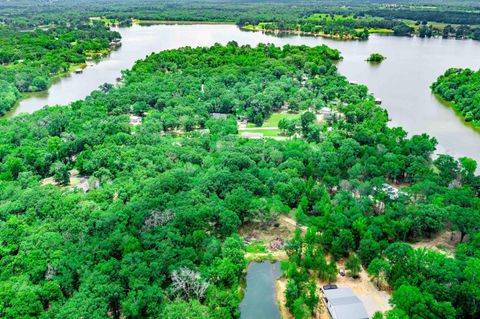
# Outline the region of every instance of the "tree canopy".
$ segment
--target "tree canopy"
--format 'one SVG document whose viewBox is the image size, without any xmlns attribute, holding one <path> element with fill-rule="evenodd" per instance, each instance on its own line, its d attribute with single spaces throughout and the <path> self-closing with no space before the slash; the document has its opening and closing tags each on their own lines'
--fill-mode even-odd
<svg viewBox="0 0 480 319">
<path fill-rule="evenodd" d="M 307 271 L 327 281 L 337 276 L 336 262 L 326 262 L 327 252 L 336 259 L 351 257 L 350 270 L 354 276 L 363 265 L 385 279 L 398 292 L 393 299 L 397 311 L 425 318 L 428 309 L 449 318 L 453 308 L 459 318 L 475 318 L 479 313 L 478 274 L 479 246 L 478 228 L 465 226 L 472 211 L 478 211 L 480 182 L 471 159 L 458 160 L 445 155 L 433 160 L 436 141 L 425 134 L 408 137 L 404 129 L 387 127 L 387 112 L 375 103 L 365 86 L 351 84 L 336 72 L 334 62 L 340 58 L 339 52 L 326 47 L 260 45 L 255 48 L 232 43 L 204 48 L 184 48 L 151 55 L 124 73 L 124 82 L 116 86 L 103 86 L 85 99 L 64 107 L 52 107 L 0 122 L 0 318 L 173 318 L 188 315 L 193 318 L 238 318 L 239 285 L 246 267 L 244 245 L 237 228 L 247 223 L 272 224 L 279 212 L 295 211 L 309 229 L 304 237 L 300 232 L 286 245 L 289 259 L 287 306 L 299 317 L 318 310 L 317 290 Z M 300 136 L 284 141 L 241 138 L 237 133 L 236 118 L 263 119 L 290 102 L 302 110 Z M 436 235 L 450 226 L 465 232 L 454 259 L 439 253 L 413 249 L 406 243 Z M 313 114 L 327 106 L 338 112 L 339 117 L 319 124 Z M 418 287 L 412 292 L 424 307 L 413 309 L 405 297 L 412 287 Z M 71 180 L 77 175 L 85 180 L 85 188 L 75 187 Z M 385 184 L 401 188 L 396 197 L 391 194 Z M 134 126 L 129 121 L 134 114 L 141 117 L 141 124 Z M 225 113 L 219 120 L 210 113 Z M 452 210 L 459 218 L 449 219 Z"/>
<path fill-rule="evenodd" d="M 454 109 L 458 111 L 464 118 L 468 122 L 472 122 L 475 127 L 480 127 L 480 70 L 476 72 L 470 69 L 450 69 L 445 72 L 445 74 L 439 77 L 436 82 L 432 84 L 432 91 L 437 94 L 446 101 L 450 102 Z"/>
</svg>

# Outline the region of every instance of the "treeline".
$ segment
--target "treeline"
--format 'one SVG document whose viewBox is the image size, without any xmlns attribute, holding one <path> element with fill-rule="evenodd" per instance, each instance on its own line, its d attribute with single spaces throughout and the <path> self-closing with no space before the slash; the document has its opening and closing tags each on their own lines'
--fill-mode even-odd
<svg viewBox="0 0 480 319">
<path fill-rule="evenodd" d="M 480 40 L 480 15 L 477 8 L 473 10 L 462 10 L 440 7 L 433 10 L 429 10 L 421 7 L 415 8 L 394 7 L 387 9 L 378 8 L 361 11 L 358 15 L 372 15 L 378 17 L 382 17 L 389 20 L 411 20 L 416 21 L 417 29 L 415 33 L 421 37 L 441 36 L 444 38 L 469 39 Z M 437 22 L 447 24 L 446 26 L 438 26 L 426 25 L 430 22 Z"/>
<path fill-rule="evenodd" d="M 480 16 L 478 12 L 479 7 L 475 10 L 455 10 L 441 7 L 431 10 L 426 9 L 421 7 L 408 9 L 403 7 L 395 8 L 384 9 L 376 8 L 365 11 L 365 14 L 382 17 L 390 19 L 405 19 L 417 21 L 427 21 L 440 22 L 449 24 L 466 25 L 480 25 Z"/>
<path fill-rule="evenodd" d="M 295 21 L 315 13 L 323 13 L 345 15 L 382 17 L 388 20 L 398 20 L 407 19 L 417 21 L 431 21 L 463 25 L 480 25 L 477 11 L 480 9 L 475 2 L 463 1 L 424 1 L 429 5 L 436 5 L 435 9 L 426 9 L 421 2 L 412 7 L 411 1 L 397 0 L 386 6 L 382 1 L 345 0 L 340 2 L 335 0 L 316 0 L 312 1 L 296 0 L 277 1 L 274 5 L 270 1 L 224 0 L 190 1 L 174 0 L 161 1 L 151 0 L 109 0 L 105 1 L 83 0 L 70 0 L 57 2 L 53 5 L 48 1 L 26 0 L 0 3 L 0 21 L 25 27 L 48 24 L 54 21 L 80 21 L 91 16 L 105 16 L 123 21 L 127 21 L 134 18 L 149 20 L 235 22 L 244 25 L 246 21 L 253 25 L 263 22 Z"/>
<path fill-rule="evenodd" d="M 451 103 L 452 107 L 460 113 L 467 122 L 472 122 L 474 126 L 480 127 L 480 71 L 476 72 L 470 69 L 450 69 L 445 72 L 445 74 L 439 77 L 436 82 L 432 84 L 432 88 L 433 92 L 445 100 Z"/>
<path fill-rule="evenodd" d="M 120 33 L 111 31 L 100 22 L 65 25 L 54 25 L 21 31 L 10 26 L 0 26 L 0 116 L 10 109 L 20 97 L 21 93 L 42 91 L 47 89 L 54 77 L 70 72 L 73 66 L 85 63 L 87 55 L 94 58 L 96 54 L 107 53 L 112 39 L 120 39 Z"/>
<path fill-rule="evenodd" d="M 477 28 L 466 25 L 454 26 L 448 25 L 446 26 L 445 26 L 441 32 L 441 36 L 444 38 L 449 38 L 453 37 L 457 39 L 466 39 L 470 38 L 476 40 L 480 40 L 480 29 L 478 26 Z M 422 29 L 424 30 L 425 30 L 427 35 L 428 35 L 428 29 Z M 422 30 L 421 28 L 420 31 L 420 36 L 422 36 Z"/>
<path fill-rule="evenodd" d="M 307 7 L 305 3 L 298 1 L 298 6 L 292 6 L 290 1 L 283 1 L 273 5 L 269 2 L 229 1 L 216 0 L 202 1 L 186 1 L 176 0 L 165 1 L 145 0 L 138 1 L 130 0 L 116 0 L 100 1 L 87 0 L 75 1 L 71 0 L 59 2 L 52 5 L 47 2 L 41 4 L 36 1 L 29 0 L 18 3 L 0 4 L 0 21 L 24 27 L 49 23 L 53 21 L 74 21 L 83 20 L 91 16 L 105 16 L 112 19 L 116 19 L 125 21 L 133 18 L 143 20 L 195 21 L 236 22 L 243 18 L 253 18 L 259 21 L 272 21 L 277 18 L 290 19 L 300 17 Z"/>
<path fill-rule="evenodd" d="M 427 21 L 415 22 L 415 28 L 410 27 L 412 34 L 415 29 L 415 34 L 422 38 L 441 37 L 445 39 L 449 38 L 462 39 L 467 39 L 480 40 L 480 28 L 466 25 L 455 25 L 435 26 Z"/>
<path fill-rule="evenodd" d="M 336 35 L 342 38 L 352 38 L 364 40 L 368 38 L 369 32 L 378 33 L 390 33 L 397 36 L 409 36 L 416 35 L 422 38 L 437 36 L 445 38 L 466 39 L 480 40 L 480 28 L 474 25 L 453 25 L 449 24 L 444 26 L 434 25 L 428 20 L 420 20 L 414 23 L 408 23 L 400 19 L 385 18 L 373 16 L 366 16 L 362 13 L 358 13 L 354 10 L 343 15 L 325 14 L 314 14 L 305 18 L 292 21 L 283 21 L 257 24 L 260 28 L 267 31 L 280 30 L 290 30 L 321 34 Z M 250 24 L 249 19 L 244 19 L 239 22 L 241 26 Z"/>
<path fill-rule="evenodd" d="M 401 21 L 370 17 L 359 17 L 348 15 L 339 15 L 318 13 L 292 21 L 280 21 L 276 22 L 260 23 L 256 25 L 248 19 L 242 19 L 238 24 L 245 29 L 249 29 L 269 31 L 299 31 L 310 34 L 318 34 L 341 38 L 342 39 L 351 39 L 368 40 L 370 31 L 376 33 L 390 33 L 400 36 L 409 36 L 414 33 L 414 29 Z"/>
<path fill-rule="evenodd" d="M 243 27 L 247 25 L 261 27 L 268 31 L 277 30 L 303 31 L 309 33 L 325 34 L 333 37 L 349 39 L 365 39 L 369 36 L 365 28 L 379 33 L 388 32 L 397 35 L 408 36 L 415 34 L 425 37 L 435 36 L 480 39 L 480 33 L 478 13 L 479 8 L 472 3 L 465 2 L 455 3 L 444 3 L 440 0 L 434 9 L 427 9 L 419 4 L 415 6 L 400 0 L 393 1 L 391 5 L 384 5 L 372 0 L 369 4 L 356 0 L 348 0 L 341 3 L 335 0 L 306 2 L 299 0 L 280 1 L 274 5 L 267 1 L 233 1 L 225 0 L 191 1 L 187 2 L 178 0 L 163 1 L 147 0 L 138 1 L 124 0 L 94 1 L 90 0 L 57 2 L 53 6 L 49 2 L 27 1 L 0 4 L 0 22 L 19 28 L 27 28 L 55 23 L 83 23 L 93 16 L 103 16 L 124 26 L 130 26 L 132 19 L 164 21 L 234 22 Z M 331 21 L 322 19 L 313 22 L 309 17 L 316 14 L 341 17 Z M 449 24 L 445 27 L 441 26 L 424 26 L 428 22 L 439 22 Z"/>
<path fill-rule="evenodd" d="M 294 211 L 298 221 L 311 227 L 304 240 L 298 234 L 287 247 L 292 263 L 303 269 L 325 269 L 315 264 L 323 252 L 338 260 L 356 252 L 365 265 L 388 262 L 387 277 L 394 290 L 395 313 L 405 313 L 417 318 L 433 318 L 429 312 L 448 318 L 472 318 L 479 315 L 478 269 L 480 265 L 478 241 L 480 177 L 475 176 L 476 162 L 467 158 L 457 160 L 444 155 L 432 162 L 436 141 L 425 135 L 408 137 L 404 129 L 387 127 L 388 115 L 375 104 L 366 87 L 352 84 L 336 73 L 333 61 L 339 58 L 338 52 L 329 48 L 261 45 L 254 48 L 233 43 L 205 48 L 186 48 L 153 54 L 124 74 L 125 82 L 120 86 L 104 85 L 85 99 L 64 107 L 54 107 L 0 122 L 0 246 L 0 317 L 9 319 L 46 317 L 53 318 L 238 318 L 239 288 L 245 265 L 243 243 L 236 231 L 244 224 L 272 225 L 279 213 Z M 284 141 L 243 139 L 238 136 L 235 116 L 244 116 L 258 122 L 287 101 L 310 111 L 328 105 L 344 115 L 336 121 L 317 123 L 305 115 L 301 125 L 307 137 Z M 448 227 L 461 233 L 463 241 L 453 259 L 430 253 L 421 261 L 412 258 L 408 245 L 397 243 L 431 237 Z M 295 292 L 287 302 L 300 319 L 314 308 L 317 301 L 313 284 L 304 285 L 291 265 L 289 291 Z M 90 192 L 74 191 L 68 174 L 73 167 L 88 181 Z M 400 296 L 407 290 L 422 307 L 410 309 Z M 398 197 L 386 190 L 385 183 L 406 185 Z M 132 126 L 129 117 L 134 113 L 142 117 L 142 125 Z M 228 118 L 214 119 L 209 112 L 229 113 Z M 302 241 L 312 243 L 303 250 Z M 307 255 L 315 256 L 309 265 Z"/>
</svg>

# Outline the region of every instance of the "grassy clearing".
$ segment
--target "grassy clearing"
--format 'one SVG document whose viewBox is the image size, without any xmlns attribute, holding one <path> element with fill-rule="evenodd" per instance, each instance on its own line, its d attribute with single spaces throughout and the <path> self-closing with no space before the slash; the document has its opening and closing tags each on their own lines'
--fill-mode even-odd
<svg viewBox="0 0 480 319">
<path fill-rule="evenodd" d="M 245 256 L 247 263 L 254 262 L 262 262 L 266 261 L 275 262 L 276 260 L 274 256 L 270 253 L 259 253 L 251 254 L 247 253 Z"/>
<path fill-rule="evenodd" d="M 68 70 L 65 72 L 60 73 L 56 76 L 61 77 L 62 77 L 67 75 L 73 72 L 78 69 L 82 69 L 82 70 L 86 68 L 87 66 L 87 64 L 85 63 L 78 63 L 76 64 L 72 64 L 70 65 Z"/>
<path fill-rule="evenodd" d="M 263 31 L 264 29 L 265 28 L 261 25 L 264 23 L 260 23 L 259 25 L 246 25 L 242 27 L 243 30 L 256 31 Z"/>
<path fill-rule="evenodd" d="M 257 241 L 255 241 L 251 243 L 246 246 L 246 252 L 249 253 L 255 254 L 260 253 L 267 253 L 267 250 L 265 246 L 265 242 L 261 240 Z"/>
<path fill-rule="evenodd" d="M 239 130 L 240 133 L 244 132 L 253 133 L 259 133 L 263 134 L 264 137 L 274 137 L 281 136 L 281 132 L 278 128 L 266 129 L 262 129 L 258 128 L 260 129 L 249 129 Z"/>
<path fill-rule="evenodd" d="M 278 127 L 278 124 L 281 119 L 287 119 L 289 120 L 298 119 L 300 118 L 300 114 L 285 113 L 272 113 L 272 115 L 264 122 L 263 127 Z"/>
<path fill-rule="evenodd" d="M 278 127 L 278 124 L 281 119 L 289 119 L 287 120 L 299 119 L 301 115 L 300 114 L 286 113 L 280 113 L 276 112 L 278 113 L 272 113 L 270 117 L 267 119 L 265 121 L 261 127 L 265 128 L 266 127 Z M 257 127 L 253 123 L 249 123 L 248 125 L 247 123 L 247 128 L 253 128 Z"/>
<path fill-rule="evenodd" d="M 90 21 L 100 21 L 106 24 L 106 25 L 113 26 L 119 23 L 117 19 L 112 19 L 105 17 L 90 17 Z"/>
<path fill-rule="evenodd" d="M 380 28 L 372 28 L 368 29 L 369 33 L 386 34 L 392 34 L 394 31 L 392 29 Z M 354 29 L 358 32 L 360 32 L 364 30 L 360 28 L 358 29 Z"/>
</svg>

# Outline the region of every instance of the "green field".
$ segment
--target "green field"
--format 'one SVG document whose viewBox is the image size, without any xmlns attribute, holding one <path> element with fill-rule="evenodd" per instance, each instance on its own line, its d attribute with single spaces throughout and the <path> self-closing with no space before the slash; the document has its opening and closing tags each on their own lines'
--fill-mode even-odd
<svg viewBox="0 0 480 319">
<path fill-rule="evenodd" d="M 267 127 L 278 127 L 278 124 L 281 119 L 286 119 L 290 120 L 295 119 L 299 119 L 301 115 L 302 114 L 286 113 L 272 113 L 270 117 L 266 119 L 262 126 L 260 126 L 264 128 Z M 249 123 L 248 125 L 247 123 L 247 128 L 253 128 L 257 127 L 253 123 Z"/>
<path fill-rule="evenodd" d="M 247 245 L 246 246 L 246 252 L 249 253 L 267 253 L 266 247 L 264 242 L 259 240 L 260 241 L 255 241 Z"/>
<path fill-rule="evenodd" d="M 393 30 L 384 28 L 372 28 L 368 29 L 369 33 L 386 34 L 390 34 L 394 32 Z M 360 29 L 354 29 L 358 32 L 362 31 L 364 29 L 358 28 Z"/>
<path fill-rule="evenodd" d="M 281 130 L 277 128 L 267 129 L 262 129 L 258 128 L 260 129 L 249 129 L 239 130 L 240 134 L 242 132 L 256 133 L 260 133 L 264 135 L 266 137 L 272 137 L 281 136 Z"/>
</svg>

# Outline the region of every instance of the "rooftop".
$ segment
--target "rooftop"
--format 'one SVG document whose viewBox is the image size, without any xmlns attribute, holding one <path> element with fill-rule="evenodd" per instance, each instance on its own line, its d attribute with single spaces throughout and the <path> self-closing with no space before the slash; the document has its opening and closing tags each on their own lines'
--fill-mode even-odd
<svg viewBox="0 0 480 319">
<path fill-rule="evenodd" d="M 216 119 L 222 119 L 227 118 L 229 114 L 225 113 L 211 113 L 210 116 Z"/>
<path fill-rule="evenodd" d="M 369 317 L 364 306 L 362 302 L 353 292 L 351 288 L 339 288 L 337 289 L 331 289 L 323 291 L 328 303 L 332 306 L 329 310 L 335 313 L 335 318 L 342 319 L 368 319 Z"/>
</svg>

